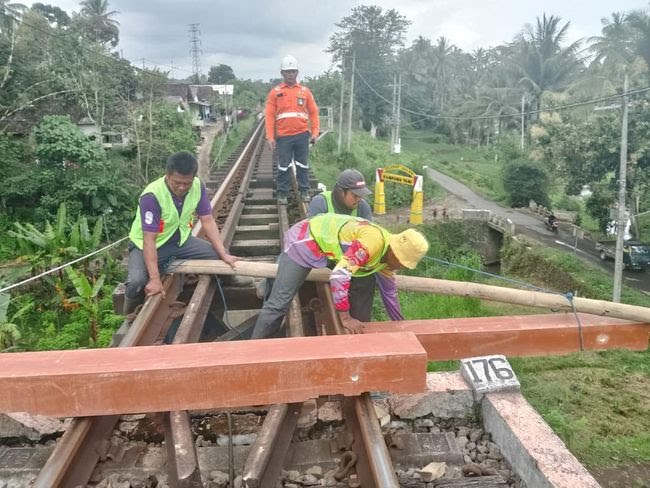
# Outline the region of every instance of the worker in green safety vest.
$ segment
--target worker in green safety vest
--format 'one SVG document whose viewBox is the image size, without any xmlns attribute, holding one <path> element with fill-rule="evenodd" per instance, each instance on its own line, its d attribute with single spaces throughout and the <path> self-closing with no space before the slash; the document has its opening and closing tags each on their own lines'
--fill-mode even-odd
<svg viewBox="0 0 650 488">
<path fill-rule="evenodd" d="M 363 276 L 376 276 L 378 285 L 386 311 L 392 320 L 403 320 L 397 293 L 395 271 L 404 268 L 414 269 L 430 248 L 428 242 L 423 233 L 411 228 L 397 234 L 392 233 L 373 223 L 361 218 L 331 213 L 326 213 L 295 223 L 285 234 L 283 251 L 279 258 L 277 275 L 270 294 L 258 316 L 252 335 L 252 339 L 271 337 L 277 333 L 293 298 L 312 269 L 326 267 L 330 262 L 335 264 L 329 278 L 330 288 L 334 305 L 339 314 L 343 328 L 350 333 L 363 333 L 364 324 L 350 315 L 349 289 L 352 277 Z"/>
<path fill-rule="evenodd" d="M 332 191 L 325 191 L 313 197 L 308 209 L 307 216 L 309 218 L 325 213 L 334 213 L 359 217 L 372 221 L 372 211 L 370 205 L 363 199 L 372 193 L 367 187 L 363 176 L 357 169 L 345 169 L 338 177 Z M 372 311 L 376 282 L 376 277 L 372 275 L 353 277 L 350 284 L 350 308 L 349 312 L 352 317 L 362 322 L 371 322 Z"/>
<path fill-rule="evenodd" d="M 205 187 L 196 175 L 198 171 L 198 163 L 194 155 L 186 151 L 181 151 L 170 156 L 167 161 L 165 175 L 149 184 L 141 193 L 138 206 L 130 232 L 128 271 L 125 293 L 124 313 L 129 314 L 147 297 L 160 293 L 164 294 L 161 275 L 174 259 L 220 259 L 234 268 L 237 258 L 229 254 L 225 248 L 217 226 L 212 214 L 211 204 Z M 191 231 L 196 215 L 204 230 L 207 241 L 192 236 Z"/>
</svg>

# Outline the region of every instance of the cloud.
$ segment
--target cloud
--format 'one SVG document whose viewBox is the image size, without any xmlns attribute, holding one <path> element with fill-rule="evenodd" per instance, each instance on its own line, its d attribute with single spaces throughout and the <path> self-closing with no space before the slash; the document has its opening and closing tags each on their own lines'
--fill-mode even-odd
<svg viewBox="0 0 650 488">
<path fill-rule="evenodd" d="M 238 0 L 198 0 L 183 2 L 168 0 L 109 0 L 109 9 L 120 13 L 114 18 L 120 22 L 120 47 L 122 54 L 140 67 L 144 57 L 146 66 L 158 65 L 169 71 L 172 61 L 178 77 L 191 75 L 192 59 L 190 55 L 189 24 L 198 22 L 200 31 L 202 72 L 206 74 L 210 66 L 222 63 L 230 65 L 238 77 L 267 80 L 278 76 L 279 63 L 282 56 L 291 53 L 299 59 L 302 77 L 318 75 L 330 67 L 331 57 L 325 53 L 329 38 L 337 29 L 335 24 L 351 13 L 352 8 L 360 4 L 376 4 L 385 10 L 394 9 L 412 22 L 407 35 L 407 46 L 420 35 L 434 41 L 441 35 L 463 50 L 470 51 L 479 47 L 487 48 L 508 42 L 528 23 L 532 24 L 541 14 L 558 15 L 565 21 L 571 21 L 567 42 L 600 34 L 600 18 L 609 16 L 613 10 L 624 11 L 647 8 L 646 0 L 620 0 L 614 8 L 609 0 L 546 0 L 541 4 L 536 0 L 374 0 L 361 2 L 353 0 Z M 78 1 L 54 0 L 49 2 L 69 12 L 80 9 Z"/>
</svg>

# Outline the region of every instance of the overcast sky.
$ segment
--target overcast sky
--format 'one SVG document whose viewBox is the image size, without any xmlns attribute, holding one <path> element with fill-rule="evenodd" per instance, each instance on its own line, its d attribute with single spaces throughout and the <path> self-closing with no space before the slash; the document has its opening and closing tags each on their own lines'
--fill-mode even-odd
<svg viewBox="0 0 650 488">
<path fill-rule="evenodd" d="M 201 71 L 206 74 L 210 66 L 222 63 L 231 66 L 237 77 L 267 80 L 278 76 L 280 59 L 287 53 L 298 57 L 301 77 L 317 75 L 330 68 L 330 56 L 324 52 L 330 35 L 337 30 L 335 24 L 350 13 L 352 8 L 361 4 L 381 6 L 385 10 L 393 8 L 412 22 L 407 34 L 407 45 L 420 35 L 434 41 L 440 36 L 445 36 L 454 44 L 467 52 L 479 47 L 487 48 L 510 41 L 527 23 L 532 24 L 543 14 L 560 16 L 564 21 L 571 21 L 568 41 L 601 34 L 601 18 L 610 16 L 612 12 L 648 8 L 647 0 L 621 0 L 617 2 L 602 0 L 452 0 L 378 0 L 367 2 L 347 0 L 229 0 L 174 0 L 109 0 L 110 9 L 120 12 L 113 18 L 120 22 L 120 48 L 124 56 L 138 66 L 157 67 L 170 72 L 173 63 L 176 78 L 185 78 L 191 74 L 192 62 L 189 52 L 190 46 L 189 24 L 199 23 L 202 53 L 201 58 Z M 75 0 L 41 0 L 70 12 L 79 10 L 79 2 Z"/>
</svg>

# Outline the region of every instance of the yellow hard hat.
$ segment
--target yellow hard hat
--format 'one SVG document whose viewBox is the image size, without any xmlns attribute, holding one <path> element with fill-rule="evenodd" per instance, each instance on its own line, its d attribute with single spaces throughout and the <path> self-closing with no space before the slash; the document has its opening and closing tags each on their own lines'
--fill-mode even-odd
<svg viewBox="0 0 650 488">
<path fill-rule="evenodd" d="M 394 254 L 403 266 L 410 269 L 414 269 L 422 258 L 427 252 L 429 248 L 429 243 L 422 233 L 414 229 L 410 228 L 400 233 L 391 235 L 389 242 L 390 247 Z"/>
</svg>

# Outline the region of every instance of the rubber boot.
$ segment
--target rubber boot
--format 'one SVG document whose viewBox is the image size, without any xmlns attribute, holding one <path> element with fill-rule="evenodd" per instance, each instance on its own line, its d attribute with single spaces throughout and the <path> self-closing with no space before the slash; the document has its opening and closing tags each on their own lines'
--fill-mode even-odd
<svg viewBox="0 0 650 488">
<path fill-rule="evenodd" d="M 142 297 L 132 298 L 125 296 L 124 299 L 123 312 L 122 310 L 123 315 L 128 315 L 134 312 L 137 306 L 144 302 Z"/>
</svg>

